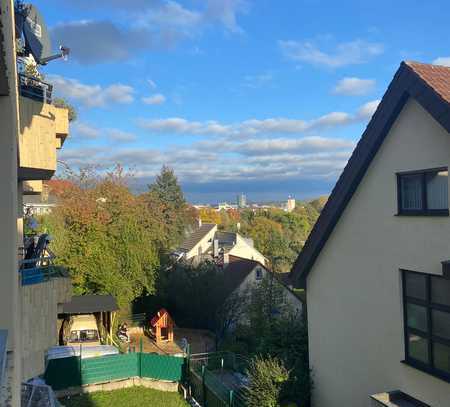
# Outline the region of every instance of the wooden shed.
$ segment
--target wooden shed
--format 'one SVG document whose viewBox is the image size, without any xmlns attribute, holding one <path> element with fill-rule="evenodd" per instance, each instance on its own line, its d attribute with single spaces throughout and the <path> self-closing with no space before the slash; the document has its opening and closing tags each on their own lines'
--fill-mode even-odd
<svg viewBox="0 0 450 407">
<path fill-rule="evenodd" d="M 157 342 L 162 341 L 167 341 L 172 342 L 174 338 L 173 333 L 174 323 L 170 315 L 166 309 L 162 308 L 157 313 L 150 321 L 151 329 L 154 335 Z"/>
</svg>

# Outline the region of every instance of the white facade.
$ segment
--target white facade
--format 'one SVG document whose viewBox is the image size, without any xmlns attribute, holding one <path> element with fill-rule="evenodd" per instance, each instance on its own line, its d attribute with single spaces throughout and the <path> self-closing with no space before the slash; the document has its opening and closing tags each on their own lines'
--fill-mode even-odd
<svg viewBox="0 0 450 407">
<path fill-rule="evenodd" d="M 269 276 L 269 272 L 264 266 L 257 264 L 253 269 L 236 289 L 234 292 L 243 294 L 248 292 L 265 278 Z M 284 285 L 276 278 L 274 278 L 275 284 L 282 288 L 283 298 L 285 302 L 289 309 L 289 313 L 300 316 L 303 308 L 303 304 L 301 300 L 288 288 Z"/>
<path fill-rule="evenodd" d="M 289 197 L 286 204 L 286 210 L 287 212 L 291 212 L 295 209 L 296 205 L 296 203 L 295 198 Z"/>
<path fill-rule="evenodd" d="M 450 218 L 427 216 L 397 216 L 397 172 L 450 166 L 450 134 L 418 103 L 411 98 L 401 111 L 362 180 L 316 260 L 307 278 L 307 295 L 310 363 L 314 379 L 313 407 L 358 407 L 370 405 L 369 395 L 398 389 L 434 407 L 450 407 L 450 383 L 401 362 L 405 357 L 403 305 L 400 269 L 442 275 L 441 262 L 450 258 Z"/>
<path fill-rule="evenodd" d="M 236 242 L 234 246 L 228 251 L 228 255 L 242 258 L 250 260 L 254 260 L 259 262 L 264 265 L 266 265 L 267 261 L 265 257 L 243 237 L 236 233 Z"/>
</svg>

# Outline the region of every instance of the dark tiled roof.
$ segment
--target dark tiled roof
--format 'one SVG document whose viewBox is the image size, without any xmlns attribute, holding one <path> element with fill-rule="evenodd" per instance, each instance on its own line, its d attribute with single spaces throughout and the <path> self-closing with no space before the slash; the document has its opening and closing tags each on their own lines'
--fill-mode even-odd
<svg viewBox="0 0 450 407">
<path fill-rule="evenodd" d="M 119 309 L 116 300 L 113 296 L 109 295 L 84 295 L 82 296 L 73 296 L 71 302 L 63 304 L 62 309 L 62 314 L 83 314 L 99 312 L 116 311 Z"/>
<path fill-rule="evenodd" d="M 244 259 L 239 257 L 233 256 L 229 256 L 229 263 L 224 269 L 224 273 L 226 277 L 226 285 L 224 288 L 227 294 L 228 295 L 232 293 L 245 279 L 251 272 L 255 267 L 259 265 L 264 268 L 259 262 L 252 260 Z"/>
<path fill-rule="evenodd" d="M 236 240 L 236 233 L 232 232 L 217 231 L 214 238 L 219 240 L 219 244 L 231 244 L 231 245 L 235 244 Z"/>
<path fill-rule="evenodd" d="M 190 251 L 217 225 L 214 224 L 203 224 L 203 225 L 192 232 L 184 242 L 180 245 L 179 249 L 185 250 L 186 251 Z"/>
<path fill-rule="evenodd" d="M 291 275 L 292 283 L 296 286 L 305 288 L 306 284 L 306 278 L 331 233 L 364 176 L 366 171 L 407 100 L 411 97 L 421 104 L 440 125 L 450 133 L 450 103 L 449 99 L 450 75 L 450 68 L 441 67 L 409 62 L 402 62 L 387 90 L 335 186 L 319 218 L 309 236 L 292 269 Z"/>
</svg>

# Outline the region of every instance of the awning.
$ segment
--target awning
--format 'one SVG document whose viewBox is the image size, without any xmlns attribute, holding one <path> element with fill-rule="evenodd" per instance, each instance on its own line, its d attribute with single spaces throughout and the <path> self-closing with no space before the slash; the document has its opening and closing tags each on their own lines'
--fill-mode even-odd
<svg viewBox="0 0 450 407">
<path fill-rule="evenodd" d="M 117 311 L 119 308 L 116 300 L 113 296 L 109 295 L 85 295 L 81 296 L 73 296 L 71 302 L 62 304 L 62 314 L 81 314 L 101 312 L 106 312 Z"/>
</svg>

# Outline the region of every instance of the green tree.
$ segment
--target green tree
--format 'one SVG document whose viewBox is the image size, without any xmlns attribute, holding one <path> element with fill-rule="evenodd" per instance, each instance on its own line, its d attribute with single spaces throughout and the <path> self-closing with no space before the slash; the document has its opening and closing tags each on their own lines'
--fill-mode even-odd
<svg viewBox="0 0 450 407">
<path fill-rule="evenodd" d="M 120 168 L 116 168 L 113 172 L 88 179 L 85 172 L 78 179 L 72 174 L 73 184 L 59 195 L 58 205 L 47 220 L 46 225 L 54 238 L 52 248 L 57 256 L 57 262 L 70 270 L 75 294 L 95 293 L 115 295 L 122 309 L 143 293 L 153 293 L 155 289 L 156 272 L 159 266 L 158 243 L 153 230 L 149 228 L 153 214 L 147 212 L 145 205 L 141 198 L 133 195 L 126 185 L 126 181 Z"/>
<path fill-rule="evenodd" d="M 167 166 L 163 166 L 160 173 L 156 178 L 154 183 L 150 185 L 147 199 L 159 202 L 161 205 L 161 209 L 165 225 L 167 229 L 166 235 L 170 246 L 176 245 L 183 239 L 185 230 L 188 225 L 193 222 L 189 217 L 189 211 L 181 188 L 173 170 Z"/>
<path fill-rule="evenodd" d="M 310 205 L 315 208 L 318 213 L 320 213 L 324 207 L 328 199 L 328 196 L 322 196 L 309 202 Z"/>
<path fill-rule="evenodd" d="M 247 373 L 249 380 L 248 390 L 246 394 L 247 407 L 276 407 L 280 406 L 283 400 L 283 389 L 289 378 L 289 372 L 286 368 L 281 360 L 272 356 L 264 357 L 258 355 L 251 360 Z"/>
</svg>

